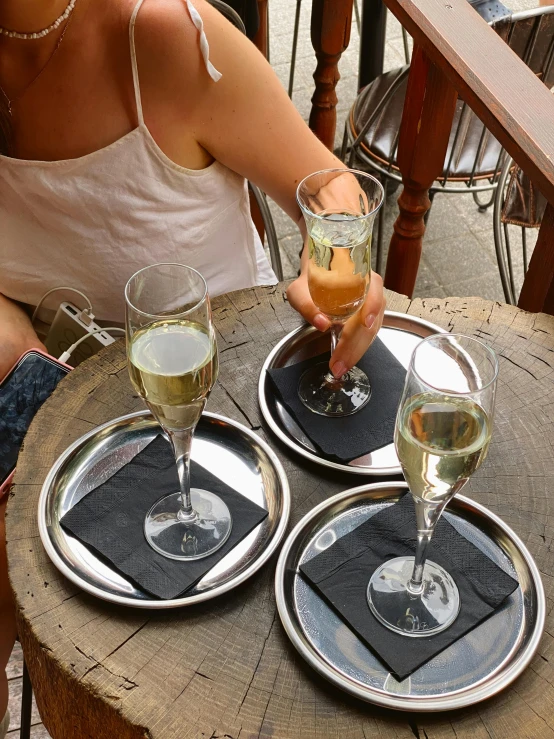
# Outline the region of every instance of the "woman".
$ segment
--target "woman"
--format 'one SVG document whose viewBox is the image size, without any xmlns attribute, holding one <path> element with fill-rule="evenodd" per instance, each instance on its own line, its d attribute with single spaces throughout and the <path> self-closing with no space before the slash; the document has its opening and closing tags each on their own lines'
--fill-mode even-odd
<svg viewBox="0 0 554 739">
<path fill-rule="evenodd" d="M 305 230 L 294 196 L 298 181 L 315 170 L 343 165 L 308 130 L 272 71 L 255 47 L 203 0 L 86 0 L 1 0 L 0 28 L 39 36 L 29 39 L 0 34 L 0 259 L 0 378 L 22 352 L 39 343 L 24 308 L 35 305 L 46 290 L 63 284 L 78 288 L 89 296 L 98 319 L 123 320 L 123 286 L 134 270 L 157 261 L 181 261 L 199 269 L 206 276 L 211 294 L 275 281 L 250 219 L 245 178 L 255 182 Z M 361 357 L 380 327 L 384 306 L 382 281 L 374 274 L 369 295 L 361 311 L 348 322 L 330 365 L 338 377 Z M 305 272 L 288 289 L 289 302 L 314 326 L 324 331 L 329 323 L 310 300 Z M 13 631 L 0 624 L 0 661 L 5 665 L 13 638 Z M 2 618 L 8 624 L 10 603 L 4 567 Z M 7 685 L 0 686 L 0 718 L 6 709 Z"/>
</svg>

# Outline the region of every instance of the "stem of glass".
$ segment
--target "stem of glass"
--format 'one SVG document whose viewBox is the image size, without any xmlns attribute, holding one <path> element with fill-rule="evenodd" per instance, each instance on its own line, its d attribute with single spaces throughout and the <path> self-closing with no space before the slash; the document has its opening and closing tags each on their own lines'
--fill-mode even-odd
<svg viewBox="0 0 554 739">
<path fill-rule="evenodd" d="M 190 488 L 190 457 L 194 428 L 194 427 L 176 431 L 165 429 L 168 434 L 174 451 L 181 494 L 181 509 L 177 515 L 179 520 L 188 522 L 196 520 L 197 515 L 192 506 Z"/>
<path fill-rule="evenodd" d="M 332 322 L 330 330 L 331 342 L 331 357 L 335 350 L 339 340 L 343 327 L 343 323 L 336 323 Z M 329 384 L 333 384 L 335 386 L 340 383 L 343 378 L 335 378 L 331 371 L 328 371 L 325 377 L 325 382 Z"/>
<path fill-rule="evenodd" d="M 432 538 L 436 525 L 445 506 L 446 502 L 438 504 L 431 504 L 422 499 L 414 497 L 416 515 L 417 531 L 417 544 L 412 575 L 407 587 L 408 592 L 415 597 L 421 596 L 423 590 L 423 578 L 428 546 Z"/>
</svg>

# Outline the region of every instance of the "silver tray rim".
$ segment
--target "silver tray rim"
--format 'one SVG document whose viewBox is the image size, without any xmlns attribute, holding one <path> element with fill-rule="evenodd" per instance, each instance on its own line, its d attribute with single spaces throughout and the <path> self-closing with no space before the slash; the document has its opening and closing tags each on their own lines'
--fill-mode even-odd
<svg viewBox="0 0 554 739">
<path fill-rule="evenodd" d="M 274 532 L 267 545 L 258 555 L 247 568 L 224 583 L 197 595 L 167 600 L 139 600 L 107 592 L 84 580 L 66 564 L 53 545 L 50 539 L 46 517 L 47 502 L 53 481 L 58 471 L 70 456 L 81 446 L 98 433 L 117 423 L 135 418 L 153 416 L 149 410 L 145 409 L 118 417 L 96 427 L 73 442 L 57 459 L 51 468 L 42 486 L 38 504 L 38 524 L 41 541 L 51 561 L 65 577 L 84 591 L 105 601 L 129 607 L 150 610 L 163 610 L 184 607 L 212 599 L 233 589 L 251 577 L 268 561 L 280 544 L 286 532 L 290 516 L 291 505 L 290 489 L 286 473 L 279 459 L 266 441 L 242 424 L 220 414 L 204 411 L 202 415 L 223 422 L 239 429 L 262 447 L 276 471 L 282 488 L 283 502 L 283 513 Z"/>
<path fill-rule="evenodd" d="M 305 458 L 322 466 L 361 476 L 370 477 L 375 476 L 379 477 L 401 475 L 402 471 L 400 465 L 389 467 L 361 467 L 351 466 L 330 460 L 309 451 L 284 432 L 280 425 L 276 422 L 270 411 L 265 394 L 267 370 L 271 367 L 274 359 L 283 348 L 288 343 L 300 333 L 312 328 L 309 324 L 303 324 L 286 335 L 278 342 L 269 354 L 263 364 L 260 373 L 258 383 L 258 400 L 262 415 L 272 432 L 276 435 L 278 439 L 291 449 Z M 449 333 L 446 329 L 416 316 L 396 311 L 385 311 L 384 318 L 389 318 L 393 320 L 409 320 L 435 333 Z"/>
<path fill-rule="evenodd" d="M 318 652 L 299 636 L 300 627 L 291 614 L 295 610 L 287 601 L 284 586 L 285 565 L 296 539 L 304 527 L 334 505 L 362 493 L 389 489 L 393 490 L 408 489 L 407 482 L 388 481 L 368 484 L 351 488 L 324 501 L 307 513 L 294 527 L 283 544 L 276 567 L 275 580 L 275 592 L 277 608 L 285 632 L 298 652 L 317 673 L 346 692 L 366 702 L 406 712 L 437 712 L 457 709 L 478 703 L 499 693 L 514 681 L 528 666 L 538 647 L 544 630 L 546 607 L 544 588 L 537 565 L 521 539 L 502 519 L 482 505 L 464 495 L 455 495 L 456 499 L 493 521 L 509 538 L 520 552 L 530 572 L 537 595 L 537 614 L 531 638 L 524 651 L 514 662 L 494 670 L 489 679 L 483 677 L 475 684 L 443 696 L 425 696 L 399 697 L 374 688 L 366 687 L 329 666 L 327 662 L 319 656 Z"/>
</svg>

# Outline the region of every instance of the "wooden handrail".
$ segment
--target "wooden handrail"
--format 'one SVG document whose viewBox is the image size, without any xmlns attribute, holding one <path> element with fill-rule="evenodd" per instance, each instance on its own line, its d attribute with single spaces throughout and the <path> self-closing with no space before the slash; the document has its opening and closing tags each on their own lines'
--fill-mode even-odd
<svg viewBox="0 0 554 739">
<path fill-rule="evenodd" d="M 535 183 L 550 202 L 554 202 L 554 97 L 545 86 L 483 19 L 466 0 L 385 0 L 386 5 L 413 37 L 416 44 L 422 47 L 428 57 L 443 73 L 457 91 Z"/>
</svg>

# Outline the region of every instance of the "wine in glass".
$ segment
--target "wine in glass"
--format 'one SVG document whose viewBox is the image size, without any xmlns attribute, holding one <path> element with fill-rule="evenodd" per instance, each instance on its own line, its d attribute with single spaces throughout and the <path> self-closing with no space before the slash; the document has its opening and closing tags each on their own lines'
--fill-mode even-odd
<svg viewBox="0 0 554 739">
<path fill-rule="evenodd" d="M 386 562 L 375 571 L 368 585 L 368 600 L 372 612 L 380 622 L 395 632 L 414 637 L 427 636 L 441 632 L 453 623 L 459 613 L 460 599 L 456 584 L 448 572 L 436 563 L 426 559 L 428 546 L 444 507 L 481 465 L 487 455 L 492 429 L 498 362 L 493 350 L 480 341 L 463 335 L 437 334 L 419 343 L 412 356 L 396 420 L 395 445 L 398 457 L 415 503 L 417 534 L 416 557 L 398 557 Z"/>
<path fill-rule="evenodd" d="M 225 502 L 213 492 L 190 487 L 190 458 L 193 435 L 218 374 L 218 355 L 206 282 L 196 270 L 180 264 L 158 264 L 143 269 L 134 274 L 126 285 L 126 326 L 128 365 L 132 384 L 160 424 L 170 441 L 175 455 L 180 489 L 159 499 L 146 515 L 144 530 L 147 541 L 159 553 L 171 559 L 192 560 L 210 555 L 223 545 L 231 532 L 231 514 Z"/>
<path fill-rule="evenodd" d="M 383 201 L 384 192 L 380 183 L 372 176 L 355 170 L 332 169 L 317 172 L 305 178 L 297 188 L 297 198 L 307 226 L 309 255 L 307 269 L 309 291 L 315 306 L 331 320 L 331 354 L 336 349 L 344 323 L 361 308 L 369 289 L 371 273 L 371 242 L 374 218 Z M 334 377 L 326 363 L 319 363 L 308 369 L 301 377 L 298 390 L 299 396 L 304 405 L 314 412 L 326 416 L 346 416 L 359 410 L 370 400 L 371 388 L 367 375 L 355 366 L 338 379 Z"/>
</svg>

